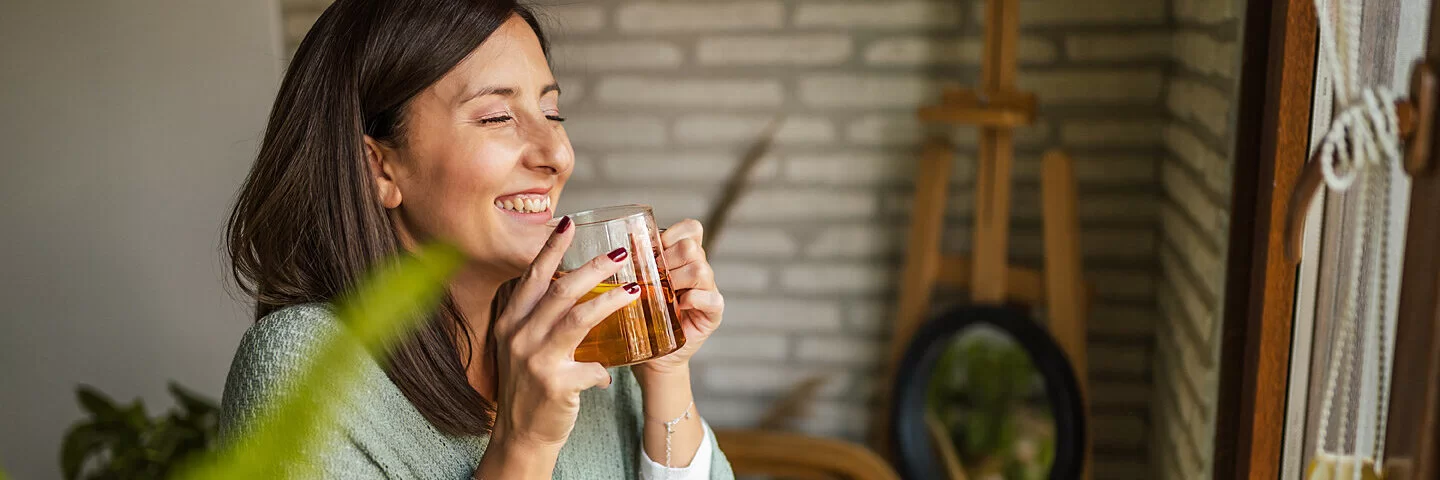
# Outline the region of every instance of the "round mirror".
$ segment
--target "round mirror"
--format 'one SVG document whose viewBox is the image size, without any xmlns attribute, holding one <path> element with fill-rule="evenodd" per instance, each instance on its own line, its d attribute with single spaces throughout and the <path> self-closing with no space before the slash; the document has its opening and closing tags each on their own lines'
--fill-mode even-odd
<svg viewBox="0 0 1440 480">
<path fill-rule="evenodd" d="M 891 414 L 892 435 L 897 445 L 897 468 L 906 479 L 958 479 L 957 470 L 970 480 L 1076 479 L 1080 475 L 1085 445 L 1083 405 L 1075 375 L 1059 346 L 1023 309 L 967 306 L 953 309 L 928 322 L 917 331 L 900 364 Z"/>
</svg>

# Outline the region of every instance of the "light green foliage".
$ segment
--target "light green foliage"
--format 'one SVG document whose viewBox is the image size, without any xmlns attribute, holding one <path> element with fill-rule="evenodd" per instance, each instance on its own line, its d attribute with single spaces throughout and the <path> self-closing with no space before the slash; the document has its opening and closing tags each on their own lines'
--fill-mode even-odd
<svg viewBox="0 0 1440 480">
<path fill-rule="evenodd" d="M 287 390 L 291 392 L 263 410 L 264 414 L 244 437 L 229 443 L 223 449 L 184 465 L 178 479 L 232 479 L 283 478 L 307 475 L 305 457 L 333 425 L 335 411 L 334 398 L 320 394 L 328 388 L 350 386 L 360 373 L 353 361 L 356 348 L 379 352 L 420 323 L 442 297 L 446 281 L 463 263 L 463 256 L 453 247 L 438 245 L 427 247 L 379 268 L 351 295 L 339 302 L 336 313 L 340 321 L 349 327 L 349 335 L 337 335 L 320 346 L 312 363 Z"/>
<path fill-rule="evenodd" d="M 968 472 L 974 477 L 984 478 L 988 474 L 1001 474 L 1008 479 L 1046 478 L 1054 455 L 1053 420 L 1048 410 L 1039 378 L 1027 353 L 1010 339 L 981 333 L 960 336 L 943 352 L 935 367 L 927 397 L 927 406 L 948 429 Z"/>
</svg>

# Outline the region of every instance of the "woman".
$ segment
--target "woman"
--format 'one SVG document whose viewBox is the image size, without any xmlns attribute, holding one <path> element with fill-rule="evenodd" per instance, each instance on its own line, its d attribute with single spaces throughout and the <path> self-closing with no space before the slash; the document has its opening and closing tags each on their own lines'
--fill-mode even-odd
<svg viewBox="0 0 1440 480">
<path fill-rule="evenodd" d="M 573 351 L 590 327 L 637 296 L 621 288 L 577 305 L 577 297 L 619 268 L 624 250 L 597 257 L 580 271 L 552 281 L 551 275 L 574 232 L 567 217 L 555 228 L 505 205 L 523 204 L 543 212 L 552 212 L 575 161 L 557 105 L 560 91 L 548 66 L 545 37 L 531 12 L 509 0 L 339 0 L 324 12 L 300 46 L 282 84 L 256 164 L 242 188 L 228 226 L 228 247 L 237 280 L 255 300 L 258 320 L 242 341 L 225 388 L 222 411 L 222 434 L 241 432 L 302 365 L 320 338 L 341 331 L 327 306 L 378 261 L 427 240 L 455 243 L 471 260 L 449 285 L 447 298 L 429 323 L 379 361 L 364 357 L 364 383 L 343 398 L 340 428 L 312 464 L 326 478 L 733 478 L 730 468 L 692 402 L 688 360 L 722 321 L 723 302 L 700 244 L 701 226 L 692 220 L 678 223 L 661 236 L 688 344 L 675 354 L 630 368 L 607 369 L 573 361 Z"/>
</svg>

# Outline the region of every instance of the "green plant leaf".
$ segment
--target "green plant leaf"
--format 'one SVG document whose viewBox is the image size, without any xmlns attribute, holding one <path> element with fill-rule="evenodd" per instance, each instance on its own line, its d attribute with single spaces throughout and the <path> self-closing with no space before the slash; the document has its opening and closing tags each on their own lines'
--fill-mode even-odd
<svg viewBox="0 0 1440 480">
<path fill-rule="evenodd" d="M 99 420 L 107 420 L 120 418 L 119 408 L 111 398 L 93 387 L 86 385 L 80 385 L 77 389 L 76 393 L 78 401 L 83 408 L 93 416 Z"/>
<path fill-rule="evenodd" d="M 218 411 L 218 406 L 215 402 L 191 392 L 172 381 L 168 385 L 168 389 L 172 396 L 176 399 L 178 404 L 184 408 L 184 411 L 190 414 L 206 414 Z"/>
<path fill-rule="evenodd" d="M 359 374 L 359 366 L 352 362 L 357 349 L 379 351 L 422 322 L 442 297 L 446 281 L 463 263 L 465 257 L 456 249 L 446 245 L 432 245 L 420 249 L 413 254 L 385 264 L 367 277 L 354 292 L 339 303 L 335 313 L 350 334 L 333 335 L 318 347 L 313 362 L 297 376 L 285 395 L 273 401 L 244 437 L 231 442 L 222 450 L 178 469 L 178 478 L 207 480 L 306 477 L 307 455 L 333 425 L 334 408 L 339 399 L 321 394 L 330 386 L 348 387 Z"/>
<path fill-rule="evenodd" d="M 85 461 L 92 451 L 101 446 L 105 440 L 104 435 L 97 431 L 94 424 L 88 423 L 78 423 L 69 429 L 62 442 L 61 453 L 61 462 L 63 478 L 67 480 L 74 480 L 78 478 Z"/>
</svg>

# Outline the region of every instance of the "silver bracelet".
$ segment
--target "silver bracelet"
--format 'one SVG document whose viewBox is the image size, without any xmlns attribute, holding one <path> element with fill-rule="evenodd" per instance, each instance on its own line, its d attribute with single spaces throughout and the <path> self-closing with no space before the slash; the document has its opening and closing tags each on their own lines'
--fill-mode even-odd
<svg viewBox="0 0 1440 480">
<path fill-rule="evenodd" d="M 665 468 L 665 479 L 669 480 L 671 474 L 672 462 L 672 440 L 674 432 L 674 427 L 681 422 L 690 418 L 690 413 L 694 404 L 693 399 L 687 406 L 682 415 L 664 423 L 666 431 L 665 442 L 666 451 Z"/>
</svg>

